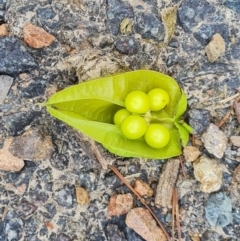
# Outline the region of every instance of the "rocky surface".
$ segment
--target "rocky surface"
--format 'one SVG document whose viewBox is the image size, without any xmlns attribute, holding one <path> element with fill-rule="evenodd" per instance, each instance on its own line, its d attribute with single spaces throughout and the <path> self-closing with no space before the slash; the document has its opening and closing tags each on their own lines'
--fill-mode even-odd
<svg viewBox="0 0 240 241">
<path fill-rule="evenodd" d="M 88 0 L 77 1 L 73 0 L 52 1 L 48 0 L 0 0 L 0 27 L 1 31 L 0 42 L 0 151 L 6 159 L 1 159 L 5 165 L 15 158 L 6 147 L 6 143 L 9 139 L 18 141 L 26 132 L 41 128 L 43 140 L 51 136 L 50 154 L 35 163 L 37 149 L 29 156 L 23 156 L 17 168 L 0 169 L 0 241 L 17 240 L 23 241 L 52 240 L 86 240 L 97 241 L 114 240 L 141 241 L 145 240 L 125 224 L 126 214 L 118 216 L 108 216 L 108 204 L 111 196 L 129 193 L 128 188 L 109 170 L 103 170 L 88 144 L 81 135 L 68 126 L 49 115 L 44 107 L 37 104 L 44 102 L 54 93 L 68 86 L 100 76 L 136 69 L 149 69 L 162 72 L 175 78 L 183 90 L 187 93 L 188 103 L 186 119 L 194 129 L 195 142 L 201 153 L 209 159 L 213 159 L 211 152 L 213 145 L 209 147 L 201 143 L 202 134 L 207 131 L 211 123 L 217 125 L 230 108 L 239 89 L 240 63 L 240 9 L 238 1 L 194 0 L 185 0 L 177 7 L 178 0 L 167 1 L 105 0 L 96 1 Z M 176 187 L 179 193 L 179 203 L 183 241 L 193 240 L 238 240 L 240 236 L 240 197 L 239 174 L 240 150 L 231 136 L 239 137 L 239 114 L 234 111 L 219 130 L 227 137 L 226 150 L 218 150 L 218 166 L 221 170 L 217 193 L 210 194 L 202 190 L 194 175 L 196 161 L 193 163 L 182 161 L 187 177 L 185 179 L 181 168 L 177 177 Z M 140 179 L 147 183 L 153 191 L 153 196 L 145 198 L 156 214 L 171 233 L 171 208 L 157 208 L 154 204 L 157 185 L 166 160 L 144 160 L 116 157 L 104 152 L 105 160 L 110 160 L 131 184 Z M 23 30 L 26 22 L 42 28 L 48 33 L 54 36 L 56 40 L 50 45 L 37 50 L 25 43 Z M 226 50 L 214 62 L 210 62 L 204 50 L 215 34 L 220 34 L 225 44 Z M 162 20 L 163 12 L 169 7 L 176 7 L 176 24 L 171 30 L 165 28 L 168 24 Z M 82 187 L 89 196 L 89 205 L 79 204 L 79 197 L 75 187 Z M 3 75 L 13 77 L 12 83 L 2 91 Z M 29 135 L 21 145 L 28 143 L 29 148 L 34 142 Z M 141 207 L 140 201 L 133 197 L 134 207 Z M 231 209 L 223 209 L 219 202 L 227 203 Z M 12 148 L 13 154 L 22 153 L 18 149 Z M 214 177 L 218 168 L 211 168 Z M 207 174 L 205 166 L 200 173 Z M 214 191 L 214 185 L 210 183 L 210 190 Z M 206 213 L 211 215 L 215 209 L 216 213 L 212 218 Z M 210 225 L 219 224 L 217 229 Z M 221 222 L 216 222 L 217 214 Z M 209 136 L 209 142 L 215 135 Z M 211 174 L 205 176 L 208 181 Z M 172 29 L 174 33 L 169 37 Z"/>
<path fill-rule="evenodd" d="M 200 134 L 202 133 L 206 130 L 210 123 L 210 114 L 208 110 L 200 109 L 193 109 L 188 112 L 189 118 L 189 123 L 193 128 L 195 132 L 196 133 Z"/>
</svg>

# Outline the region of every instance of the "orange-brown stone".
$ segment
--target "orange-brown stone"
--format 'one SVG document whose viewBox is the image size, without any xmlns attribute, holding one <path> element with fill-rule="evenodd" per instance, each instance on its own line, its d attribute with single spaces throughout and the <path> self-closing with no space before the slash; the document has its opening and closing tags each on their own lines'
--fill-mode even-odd
<svg viewBox="0 0 240 241">
<path fill-rule="evenodd" d="M 56 38 L 52 35 L 46 32 L 43 28 L 33 25 L 30 23 L 26 23 L 23 29 L 24 40 L 30 47 L 35 48 L 42 48 L 50 46 L 55 40 Z"/>
</svg>

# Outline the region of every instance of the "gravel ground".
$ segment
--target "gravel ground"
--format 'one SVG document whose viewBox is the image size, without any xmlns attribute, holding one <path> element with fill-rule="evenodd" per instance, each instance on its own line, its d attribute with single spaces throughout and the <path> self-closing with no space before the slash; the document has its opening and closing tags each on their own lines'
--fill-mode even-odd
<svg viewBox="0 0 240 241">
<path fill-rule="evenodd" d="M 3 74 L 12 77 L 12 84 L 4 102 L 0 104 L 0 148 L 3 148 L 5 140 L 9 138 L 16 138 L 24 133 L 37 129 L 35 136 L 28 136 L 31 140 L 27 145 L 31 146 L 35 139 L 51 137 L 51 142 L 43 149 L 49 154 L 43 157 L 29 151 L 21 155 L 17 149 L 14 153 L 24 160 L 24 167 L 19 171 L 0 171 L 0 241 L 28 241 L 51 240 L 57 241 L 84 240 L 98 241 L 109 240 L 113 241 L 118 240 L 139 241 L 143 239 L 125 225 L 125 215 L 110 217 L 106 209 L 111 195 L 130 192 L 110 170 L 103 170 L 90 149 L 87 141 L 76 131 L 49 115 L 44 107 L 36 105 L 47 100 L 51 94 L 68 86 L 99 76 L 128 70 L 149 69 L 165 73 L 173 77 L 188 95 L 188 109 L 186 118 L 195 130 L 196 140 L 201 140 L 201 136 L 213 122 L 217 125 L 229 109 L 240 86 L 240 3 L 236 0 L 198 0 L 185 0 L 178 6 L 178 0 L 124 0 L 37 0 L 0 0 L 0 24 L 6 24 L 9 34 L 0 38 L 0 87 L 4 89 Z M 240 147 L 233 145 L 228 139 L 232 136 L 239 136 L 239 124 L 233 111 L 221 129 L 228 138 L 227 146 L 224 156 L 216 159 L 223 169 L 222 185 L 218 191 L 210 194 L 201 191 L 199 182 L 194 178 L 193 163 L 184 162 L 187 179 L 180 170 L 177 182 L 181 218 L 182 240 L 206 241 L 211 240 L 240 240 L 240 182 L 234 181 L 233 175 L 240 162 Z M 131 182 L 138 178 L 144 179 L 155 191 L 165 160 L 145 160 L 115 157 L 99 147 L 107 159 Z M 23 40 L 23 28 L 26 21 L 41 27 L 56 38 L 55 42 L 48 47 L 37 49 L 31 47 Z M 219 33 L 225 42 L 226 50 L 216 61 L 210 62 L 204 49 L 215 33 Z M 172 36 L 168 34 L 170 30 L 165 28 L 161 16 L 163 10 L 176 5 L 177 22 Z M 155 208 L 153 197 L 146 199 L 170 232 L 171 229 L 171 209 Z M 89 193 L 90 203 L 86 206 L 78 204 L 75 191 L 78 186 L 84 187 Z M 211 152 L 200 143 L 201 154 L 211 158 L 215 158 Z M 114 64 L 115 68 L 106 70 L 106 63 Z M 141 206 L 140 202 L 135 198 L 133 206 Z M 121 23 L 123 19 L 129 19 L 126 24 Z M 230 100 L 222 103 L 228 96 Z"/>
</svg>

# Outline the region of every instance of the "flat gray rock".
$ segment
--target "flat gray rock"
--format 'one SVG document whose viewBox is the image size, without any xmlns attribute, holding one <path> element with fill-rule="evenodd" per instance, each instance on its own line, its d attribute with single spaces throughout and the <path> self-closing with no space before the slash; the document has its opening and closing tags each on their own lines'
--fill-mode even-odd
<svg viewBox="0 0 240 241">
<path fill-rule="evenodd" d="M 0 75 L 0 104 L 2 104 L 6 97 L 13 82 L 13 78 L 9 76 L 5 75 Z"/>
<path fill-rule="evenodd" d="M 14 76 L 20 73 L 25 72 L 38 68 L 38 64 L 28 52 L 26 48 L 23 46 L 19 40 L 13 37 L 2 37 L 4 38 L 0 38 L 0 73 L 12 75 Z"/>
</svg>

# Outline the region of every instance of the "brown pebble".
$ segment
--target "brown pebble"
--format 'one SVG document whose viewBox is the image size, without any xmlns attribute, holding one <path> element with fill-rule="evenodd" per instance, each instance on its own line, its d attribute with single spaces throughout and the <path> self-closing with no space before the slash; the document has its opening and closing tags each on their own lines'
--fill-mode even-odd
<svg viewBox="0 0 240 241">
<path fill-rule="evenodd" d="M 139 195 L 144 196 L 151 197 L 153 195 L 153 191 L 151 187 L 146 183 L 142 180 L 136 180 L 134 184 L 133 190 L 134 189 Z"/>
<path fill-rule="evenodd" d="M 184 157 L 187 162 L 192 162 L 194 161 L 199 157 L 200 153 L 199 149 L 197 147 L 191 146 L 186 146 L 183 151 L 183 153 Z"/>
<path fill-rule="evenodd" d="M 1 26 L 0 24 L 0 37 L 3 37 L 8 35 L 7 25 L 6 24 L 2 24 Z"/>
<path fill-rule="evenodd" d="M 231 143 L 235 146 L 240 147 L 240 136 L 231 136 L 230 139 Z"/>
<path fill-rule="evenodd" d="M 214 34 L 211 40 L 207 46 L 205 47 L 205 51 L 210 62 L 212 62 L 216 61 L 219 57 L 223 55 L 225 51 L 225 44 L 224 40 L 220 34 L 216 33 L 217 34 Z"/>
<path fill-rule="evenodd" d="M 30 23 L 26 23 L 23 29 L 24 40 L 30 47 L 35 48 L 42 48 L 50 46 L 55 40 L 56 38 L 52 35 L 46 32 L 43 28 L 33 25 Z"/>
<path fill-rule="evenodd" d="M 156 222 L 151 215 L 148 210 L 147 210 L 143 208 L 139 207 L 137 208 L 131 209 L 128 213 L 126 217 L 126 225 L 132 229 L 144 239 L 147 241 L 165 241 L 166 237 L 162 230 L 157 226 Z"/>
<path fill-rule="evenodd" d="M 7 171 L 19 171 L 23 168 L 24 164 L 24 163 L 23 159 L 21 159 L 15 156 L 14 157 L 10 151 L 9 153 L 9 147 L 11 144 L 13 140 L 13 138 L 9 138 L 5 140 L 3 148 L 0 151 L 0 170 Z"/>
<path fill-rule="evenodd" d="M 194 145 L 195 144 L 197 146 L 202 147 L 203 146 L 203 142 L 199 139 L 196 138 L 195 141 Z"/>
<path fill-rule="evenodd" d="M 124 214 L 125 214 L 132 208 L 133 204 L 133 198 L 131 194 L 129 193 L 127 194 L 122 194 L 111 196 L 108 206 L 108 211 L 111 216 L 118 216 Z"/>
<path fill-rule="evenodd" d="M 51 222 L 47 221 L 46 220 L 45 224 L 48 229 L 53 230 L 54 228 L 53 224 Z"/>
<path fill-rule="evenodd" d="M 83 189 L 85 188 L 80 187 L 76 187 L 76 195 L 77 203 L 81 205 L 87 205 L 88 207 L 89 203 L 89 196 L 87 190 Z"/>
</svg>

